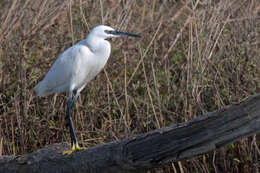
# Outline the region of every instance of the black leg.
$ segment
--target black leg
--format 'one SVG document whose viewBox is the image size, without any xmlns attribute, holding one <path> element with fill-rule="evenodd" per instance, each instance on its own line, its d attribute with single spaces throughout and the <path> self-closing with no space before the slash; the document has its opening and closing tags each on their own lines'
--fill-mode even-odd
<svg viewBox="0 0 260 173">
<path fill-rule="evenodd" d="M 72 109 L 73 107 L 71 105 L 72 102 L 71 101 L 70 99 L 68 102 L 66 114 L 66 118 L 68 122 L 70 132 L 71 142 L 72 147 L 74 143 L 75 144 L 77 141 L 77 140 L 75 132 L 74 127 L 72 120 L 72 115 L 71 117 L 72 113 Z"/>
<path fill-rule="evenodd" d="M 74 127 L 72 119 L 72 111 L 75 104 L 75 102 L 76 102 L 80 92 L 84 87 L 84 86 L 77 90 L 77 91 L 74 97 L 72 97 L 73 93 L 73 91 L 72 90 L 69 94 L 69 97 L 67 106 L 66 115 L 66 119 L 67 119 L 70 131 L 71 142 L 71 146 L 72 146 L 71 150 L 65 151 L 64 150 L 63 155 L 68 154 L 70 154 L 75 151 L 87 149 L 83 147 L 79 147 L 76 135 L 74 129 Z"/>
<path fill-rule="evenodd" d="M 79 93 L 77 90 L 76 94 L 72 100 L 72 93 L 70 93 L 69 99 L 68 101 L 66 115 L 66 119 L 68 120 L 71 139 L 71 144 L 72 146 L 77 144 L 78 142 L 77 143 L 77 138 L 75 132 L 73 123 L 72 118 L 72 111 L 76 101 L 77 101 L 78 95 L 79 97 Z"/>
</svg>

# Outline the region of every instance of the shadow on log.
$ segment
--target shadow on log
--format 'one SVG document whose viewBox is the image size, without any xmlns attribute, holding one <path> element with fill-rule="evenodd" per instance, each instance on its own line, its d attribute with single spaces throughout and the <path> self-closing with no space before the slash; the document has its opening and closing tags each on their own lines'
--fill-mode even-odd
<svg viewBox="0 0 260 173">
<path fill-rule="evenodd" d="M 65 143 L 49 145 L 44 148 L 32 153 L 17 157 L 11 156 L 4 156 L 0 157 L 0 172 L 21 172 L 19 173 L 35 172 L 39 173 L 44 172 L 55 173 L 59 172 L 70 173 L 80 172 L 97 173 L 136 172 L 149 168 L 158 167 L 171 161 L 176 161 L 186 159 L 215 149 L 231 143 L 245 137 L 251 136 L 260 132 L 260 94 L 250 97 L 241 103 L 213 112 L 208 113 L 192 120 L 187 122 L 163 128 L 142 134 L 119 141 L 112 142 L 94 147 L 84 151 L 79 151 L 67 156 L 61 155 L 62 151 L 69 148 L 69 145 Z"/>
</svg>

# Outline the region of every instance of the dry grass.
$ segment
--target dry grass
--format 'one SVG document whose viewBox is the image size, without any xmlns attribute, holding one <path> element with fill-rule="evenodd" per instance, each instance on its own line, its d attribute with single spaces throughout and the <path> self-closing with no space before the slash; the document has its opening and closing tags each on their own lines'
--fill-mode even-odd
<svg viewBox="0 0 260 173">
<path fill-rule="evenodd" d="M 64 130 L 64 117 L 67 98 L 66 94 L 56 95 L 41 99 L 37 98 L 34 89 L 35 85 L 42 78 L 58 55 L 68 47 L 85 37 L 91 28 L 101 23 L 110 25 L 118 29 L 144 35 L 141 40 L 126 38 L 112 40 L 113 49 L 111 57 L 103 72 L 84 89 L 77 103 L 74 113 L 74 119 L 77 135 L 82 144 L 88 147 L 156 129 L 174 123 L 186 121 L 209 111 L 221 108 L 239 101 L 248 96 L 260 92 L 260 63 L 259 59 L 260 45 L 260 4 L 258 0 L 224 0 L 214 1 L 210 0 L 194 1 L 190 0 L 184 1 L 165 0 L 143 1 L 120 1 L 110 0 L 104 1 L 70 0 L 66 1 L 56 0 L 12 1 L 2 0 L 0 4 L 0 123 L 0 155 L 16 155 L 31 152 L 51 143 L 60 142 L 70 140 L 68 130 Z M 259 172 L 259 139 L 255 136 L 195 158 L 177 163 L 172 163 L 166 167 L 146 172 L 206 172 Z"/>
</svg>

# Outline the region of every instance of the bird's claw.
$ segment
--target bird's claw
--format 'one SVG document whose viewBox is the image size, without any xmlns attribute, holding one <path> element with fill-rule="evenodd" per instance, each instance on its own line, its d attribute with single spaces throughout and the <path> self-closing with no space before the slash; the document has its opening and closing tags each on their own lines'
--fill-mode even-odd
<svg viewBox="0 0 260 173">
<path fill-rule="evenodd" d="M 77 144 L 73 144 L 72 148 L 71 149 L 71 150 L 64 151 L 62 154 L 65 155 L 69 155 L 76 151 L 84 150 L 88 149 L 84 147 L 81 147 Z"/>
</svg>

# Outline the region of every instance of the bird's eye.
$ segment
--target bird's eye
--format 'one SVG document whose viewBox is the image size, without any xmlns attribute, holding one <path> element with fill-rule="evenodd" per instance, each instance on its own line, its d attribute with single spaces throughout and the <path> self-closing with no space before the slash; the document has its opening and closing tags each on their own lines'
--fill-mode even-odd
<svg viewBox="0 0 260 173">
<path fill-rule="evenodd" d="M 104 30 L 104 32 L 108 34 L 112 34 L 112 31 L 110 30 Z"/>
</svg>

